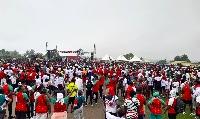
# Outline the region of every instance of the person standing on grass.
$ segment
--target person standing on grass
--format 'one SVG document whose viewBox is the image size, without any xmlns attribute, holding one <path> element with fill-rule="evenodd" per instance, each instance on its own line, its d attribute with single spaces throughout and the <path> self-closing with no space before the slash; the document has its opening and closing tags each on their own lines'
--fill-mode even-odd
<svg viewBox="0 0 200 119">
<path fill-rule="evenodd" d="M 86 103 L 85 98 L 83 95 L 83 93 L 80 89 L 78 92 L 78 97 L 75 98 L 74 105 L 74 118 L 77 119 L 82 119 L 83 113 L 83 103 L 85 106 L 85 101 Z"/>
<path fill-rule="evenodd" d="M 153 92 L 153 97 L 148 103 L 148 107 L 150 111 L 150 119 L 162 119 L 162 109 L 163 109 L 167 106 L 165 102 L 161 99 L 159 99 L 159 92 L 155 92 L 154 94 Z M 163 106 L 161 110 L 161 108 L 162 104 Z"/>
<path fill-rule="evenodd" d="M 177 114 L 175 110 L 174 109 L 176 105 L 176 101 L 177 97 L 176 92 L 175 90 L 171 90 L 170 93 L 171 97 L 168 101 L 167 99 L 167 108 L 164 113 L 166 113 L 168 110 L 168 118 L 171 119 L 176 119 Z"/>
<path fill-rule="evenodd" d="M 168 100 L 169 97 L 170 91 L 171 82 L 170 79 L 167 79 L 165 82 L 165 94 Z"/>
<path fill-rule="evenodd" d="M 151 92 L 152 97 L 153 95 L 153 83 L 154 81 L 152 77 L 152 74 L 148 74 L 149 76 L 147 79 L 148 86 L 149 92 Z"/>
<path fill-rule="evenodd" d="M 13 100 L 9 99 L 7 95 L 4 95 L 4 89 L 0 87 L 0 119 L 4 119 L 6 112 L 6 108 L 12 101 Z M 5 103 L 8 102 L 7 104 Z"/>
<path fill-rule="evenodd" d="M 192 97 L 193 91 L 192 87 L 189 86 L 189 81 L 188 83 L 187 81 L 185 86 L 183 86 L 182 90 L 183 98 L 183 102 L 186 104 L 189 104 L 191 114 L 189 115 L 195 115 L 193 114 L 192 105 Z M 183 114 L 186 114 L 184 110 Z M 186 105 L 185 106 L 186 109 Z"/>
<path fill-rule="evenodd" d="M 126 119 L 137 119 L 138 117 L 138 115 L 140 111 L 140 103 L 138 99 L 133 97 L 135 96 L 133 95 L 136 95 L 136 92 L 132 90 L 131 90 L 129 94 L 131 96 L 129 98 L 125 99 L 124 105 L 124 109 L 126 114 Z"/>
<path fill-rule="evenodd" d="M 136 91 L 137 93 L 134 97 L 138 99 L 140 103 L 140 111 L 138 115 L 138 119 L 144 119 L 144 105 L 146 105 L 146 97 L 140 93 L 142 93 L 142 88 L 140 87 L 136 87 Z"/>
<path fill-rule="evenodd" d="M 134 90 L 132 91 L 136 92 L 136 88 L 134 87 L 133 86 L 133 82 L 130 81 L 129 83 L 129 87 L 126 89 L 125 90 L 126 99 L 129 99 L 130 98 L 130 94 L 129 96 L 131 90 Z"/>
</svg>

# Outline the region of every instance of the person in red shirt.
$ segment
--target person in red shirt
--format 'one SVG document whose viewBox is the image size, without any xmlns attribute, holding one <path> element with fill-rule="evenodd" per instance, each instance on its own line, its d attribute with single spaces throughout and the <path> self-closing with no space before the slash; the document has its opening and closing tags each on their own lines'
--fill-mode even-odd
<svg viewBox="0 0 200 119">
<path fill-rule="evenodd" d="M 16 112 L 17 110 L 17 119 L 26 119 L 26 115 L 28 110 L 26 105 L 29 99 L 27 94 L 23 92 L 25 92 L 25 87 L 21 86 L 19 86 L 19 91 L 16 95 L 17 99 Z"/>
<path fill-rule="evenodd" d="M 182 89 L 183 98 L 183 102 L 186 104 L 189 104 L 190 108 L 191 115 L 193 115 L 193 114 L 192 111 L 193 113 L 192 106 L 192 95 L 193 91 L 192 87 L 189 86 L 187 81 L 186 84 Z M 185 114 L 185 112 L 182 113 Z M 186 109 L 186 105 L 185 106 Z"/>
<path fill-rule="evenodd" d="M 148 103 L 148 107 L 150 111 L 150 118 L 155 119 L 155 118 L 158 119 L 162 119 L 162 109 L 163 109 L 167 106 L 165 102 L 161 99 L 159 99 L 159 92 L 154 92 L 156 93 L 153 93 L 154 98 L 151 99 Z M 161 108 L 162 104 L 163 106 L 161 110 Z"/>
<path fill-rule="evenodd" d="M 99 86 L 100 98 L 102 98 L 103 87 L 104 83 L 104 77 L 103 72 L 102 72 L 99 77 L 100 83 L 99 81 Z"/>
<path fill-rule="evenodd" d="M 130 98 L 129 94 L 132 89 L 135 93 L 136 91 L 136 90 L 133 86 L 133 82 L 131 82 L 130 81 L 129 86 L 126 90 L 125 88 L 126 99 L 129 99 Z"/>
<path fill-rule="evenodd" d="M 176 101 L 177 97 L 176 92 L 175 90 L 172 90 L 170 91 L 171 97 L 168 101 L 167 99 L 167 108 L 164 113 L 166 113 L 168 110 L 168 118 L 171 119 L 176 119 L 177 114 L 175 110 L 174 109 L 176 105 Z"/>
<path fill-rule="evenodd" d="M 7 95 L 9 99 L 10 98 L 13 102 L 13 87 L 11 85 L 11 80 L 7 80 L 7 84 L 3 86 L 4 90 L 4 95 Z M 8 105 L 9 117 L 10 118 L 14 118 L 12 115 L 12 102 Z"/>
<path fill-rule="evenodd" d="M 140 87 L 136 87 L 137 96 L 136 94 L 135 97 L 136 98 L 139 100 L 140 104 L 140 111 L 138 115 L 138 119 L 144 119 L 144 109 L 143 108 L 145 104 L 146 106 L 146 97 L 145 96 L 141 94 L 142 90 L 142 88 Z"/>
<path fill-rule="evenodd" d="M 95 103 L 97 104 L 98 97 L 98 93 L 100 81 L 98 80 L 98 76 L 94 76 L 95 79 L 94 80 L 93 95 L 94 98 L 95 96 Z"/>
</svg>

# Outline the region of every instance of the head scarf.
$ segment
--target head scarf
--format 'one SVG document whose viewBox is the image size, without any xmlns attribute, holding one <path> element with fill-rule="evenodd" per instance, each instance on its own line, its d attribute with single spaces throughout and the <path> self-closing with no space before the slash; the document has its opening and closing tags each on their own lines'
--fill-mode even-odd
<svg viewBox="0 0 200 119">
<path fill-rule="evenodd" d="M 157 92 L 153 93 L 154 98 L 155 97 L 158 97 L 159 96 L 159 92 Z"/>
<path fill-rule="evenodd" d="M 62 93 L 57 93 L 57 98 L 56 102 L 61 103 L 62 106 L 64 104 L 64 100 L 63 95 Z"/>
</svg>

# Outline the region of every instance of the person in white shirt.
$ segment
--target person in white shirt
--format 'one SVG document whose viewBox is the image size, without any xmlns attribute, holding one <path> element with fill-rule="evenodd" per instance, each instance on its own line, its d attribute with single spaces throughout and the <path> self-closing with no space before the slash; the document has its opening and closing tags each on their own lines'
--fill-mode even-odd
<svg viewBox="0 0 200 119">
<path fill-rule="evenodd" d="M 106 113 L 106 118 L 109 119 L 125 119 L 124 115 L 125 117 L 125 113 L 123 109 L 119 108 L 118 110 L 117 108 L 117 116 L 112 115 L 108 112 L 106 112 L 105 108 L 104 110 Z"/>
<path fill-rule="evenodd" d="M 80 75 L 75 78 L 76 80 L 75 84 L 76 84 L 78 88 L 78 92 L 80 89 L 83 93 L 83 88 L 84 90 L 83 85 L 83 80 L 81 79 L 81 75 Z M 78 95 L 77 94 L 77 96 L 78 96 Z"/>
<path fill-rule="evenodd" d="M 11 80 L 11 83 L 14 90 L 17 86 L 17 75 L 16 77 L 15 73 L 12 73 L 12 75 L 9 79 Z"/>
<path fill-rule="evenodd" d="M 147 78 L 148 88 L 151 92 L 152 97 L 153 95 L 153 91 L 154 79 L 152 78 L 152 74 L 147 74 L 150 76 Z"/>
<path fill-rule="evenodd" d="M 172 83 L 172 90 L 176 90 L 177 94 L 178 92 L 179 82 L 176 80 L 178 79 L 174 79 Z"/>
<path fill-rule="evenodd" d="M 36 85 L 41 85 L 42 84 L 41 79 L 41 77 L 37 75 L 35 79 L 36 83 Z"/>
<path fill-rule="evenodd" d="M 162 77 L 161 84 L 161 91 L 164 98 L 165 96 L 164 97 L 165 92 L 165 85 L 166 87 L 165 79 L 166 78 Z"/>
<path fill-rule="evenodd" d="M 170 79 L 167 79 L 165 82 L 165 94 L 167 98 L 169 98 L 170 90 L 171 83 Z"/>
</svg>

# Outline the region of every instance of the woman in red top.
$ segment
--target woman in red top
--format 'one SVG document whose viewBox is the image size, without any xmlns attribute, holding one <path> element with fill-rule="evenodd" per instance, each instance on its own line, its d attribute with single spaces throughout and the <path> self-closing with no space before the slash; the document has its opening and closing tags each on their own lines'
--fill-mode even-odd
<svg viewBox="0 0 200 119">
<path fill-rule="evenodd" d="M 72 93 L 76 90 L 78 89 L 74 89 L 67 97 L 68 98 L 64 98 L 63 94 L 61 93 L 57 93 L 57 98 L 55 99 L 56 98 L 52 98 L 51 102 L 54 106 L 54 111 L 52 116 L 51 119 L 55 119 L 57 118 L 62 119 L 66 119 L 67 117 L 67 111 L 66 107 L 67 109 L 67 104 L 70 97 Z"/>
<path fill-rule="evenodd" d="M 167 106 L 165 102 L 161 99 L 159 99 L 159 92 L 156 92 L 152 95 L 155 97 L 151 99 L 148 103 L 148 107 L 150 110 L 150 119 L 162 119 L 162 114 L 161 105 L 163 105 L 162 109 L 163 109 Z"/>
<path fill-rule="evenodd" d="M 26 92 L 25 87 L 21 86 L 19 87 L 19 91 L 16 95 L 17 99 L 16 112 L 17 110 L 17 119 L 26 119 L 27 110 L 27 106 L 26 105 L 29 99 L 27 94 L 23 92 Z"/>
<path fill-rule="evenodd" d="M 183 102 L 186 104 L 188 104 L 189 104 L 190 108 L 190 109 L 191 114 L 189 115 L 195 115 L 193 114 L 192 103 L 192 95 L 193 91 L 192 87 L 189 86 L 187 81 L 186 84 L 182 89 L 183 98 Z M 186 106 L 185 104 L 185 109 L 186 107 Z M 182 113 L 185 114 L 185 112 Z"/>
<path fill-rule="evenodd" d="M 93 95 L 93 97 L 96 97 L 95 100 L 96 105 L 97 104 L 98 96 L 99 85 L 100 81 L 98 80 L 98 76 L 94 76 L 95 79 L 94 80 Z M 94 95 L 95 95 L 96 96 L 94 96 Z"/>
</svg>

